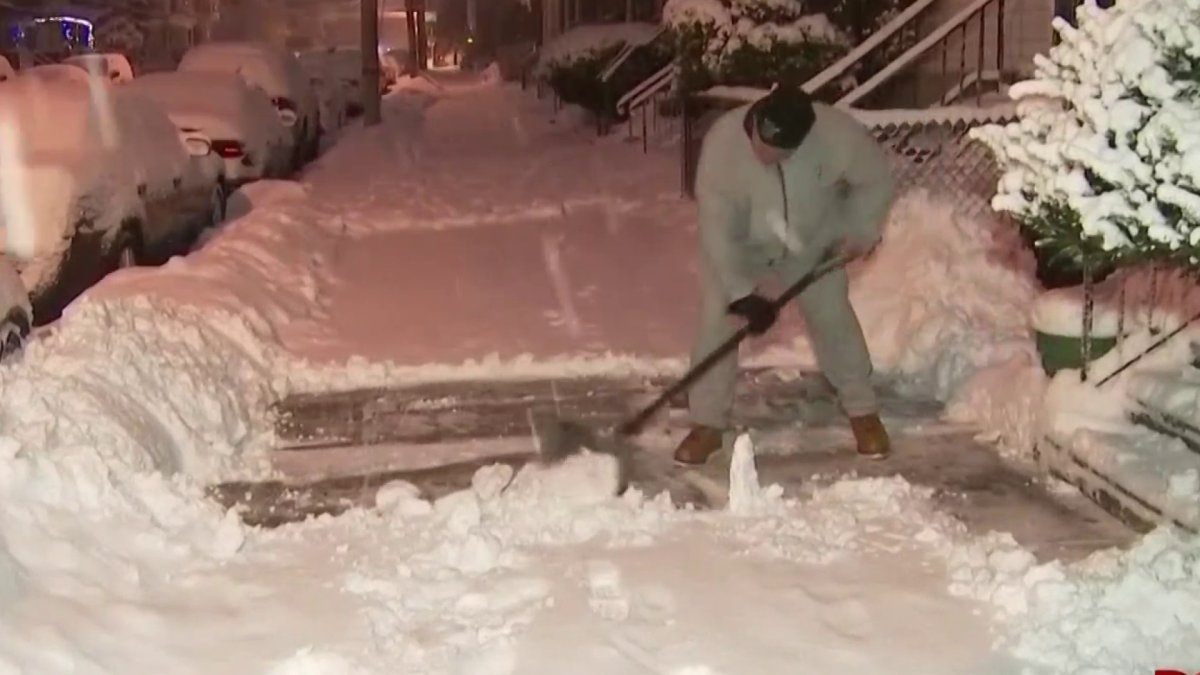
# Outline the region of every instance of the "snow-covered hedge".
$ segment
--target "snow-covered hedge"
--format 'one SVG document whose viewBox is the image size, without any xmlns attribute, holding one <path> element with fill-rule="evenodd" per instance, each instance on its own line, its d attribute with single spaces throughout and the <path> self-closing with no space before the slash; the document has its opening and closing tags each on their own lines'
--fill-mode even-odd
<svg viewBox="0 0 1200 675">
<path fill-rule="evenodd" d="M 670 61 L 669 44 L 653 43 L 654 49 L 640 51 L 625 61 L 624 65 L 607 84 L 601 82 L 601 73 L 626 45 L 642 46 L 654 41 L 661 31 L 660 25 L 643 23 L 617 23 L 579 26 L 559 36 L 542 48 L 534 74 L 545 79 L 562 101 L 581 106 L 597 116 L 616 116 L 614 104 L 624 93 Z"/>
<path fill-rule="evenodd" d="M 713 84 L 762 86 L 785 80 L 802 82 L 839 57 L 850 45 L 850 38 L 822 13 L 815 11 L 802 0 L 668 0 L 663 11 L 663 22 L 674 31 L 685 70 L 685 87 L 704 88 Z"/>
<path fill-rule="evenodd" d="M 1093 0 L 1087 0 L 1078 12 L 1078 29 L 1058 19 L 1054 25 L 1062 43 L 1036 59 L 1036 77 L 1013 86 L 1009 95 L 1019 103 L 1019 120 L 1009 125 L 981 127 L 972 135 L 990 147 L 1004 169 L 992 206 L 1015 215 L 1035 233 L 1039 245 L 1073 260 L 1121 263 L 1142 259 L 1172 260 L 1194 268 L 1200 265 L 1200 0 L 1124 0 L 1110 9 L 1100 9 Z"/>
<path fill-rule="evenodd" d="M 554 69 L 572 66 L 584 61 L 595 60 L 606 54 L 613 53 L 627 43 L 638 45 L 648 42 L 656 36 L 660 28 L 656 25 L 647 23 L 616 23 L 606 24 L 583 25 L 571 29 L 553 39 L 541 48 L 534 74 L 542 77 L 549 76 Z"/>
</svg>

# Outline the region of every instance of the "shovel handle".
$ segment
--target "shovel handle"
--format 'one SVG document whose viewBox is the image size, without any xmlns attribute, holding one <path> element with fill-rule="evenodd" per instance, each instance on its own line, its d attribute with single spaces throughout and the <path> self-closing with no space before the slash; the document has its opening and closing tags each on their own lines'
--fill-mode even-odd
<svg viewBox="0 0 1200 675">
<path fill-rule="evenodd" d="M 673 398 L 680 393 L 687 390 L 715 365 L 737 349 L 740 345 L 751 333 L 748 325 L 744 325 L 700 361 L 693 366 L 674 384 L 665 391 L 653 402 L 618 427 L 617 434 L 623 436 L 633 435 L 639 432 L 646 423 Z M 840 259 L 827 259 L 824 263 L 815 267 L 805 274 L 771 302 L 776 313 L 799 295 L 818 279 L 834 269 L 842 266 L 845 261 Z"/>
</svg>

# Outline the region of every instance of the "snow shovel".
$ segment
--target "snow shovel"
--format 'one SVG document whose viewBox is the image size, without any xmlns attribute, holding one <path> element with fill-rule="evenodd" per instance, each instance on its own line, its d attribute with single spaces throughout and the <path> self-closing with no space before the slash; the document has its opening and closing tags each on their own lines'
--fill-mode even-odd
<svg viewBox="0 0 1200 675">
<path fill-rule="evenodd" d="M 646 423 L 674 397 L 687 390 L 716 364 L 736 350 L 751 333 L 748 325 L 743 325 L 734 334 L 686 372 L 678 381 L 661 394 L 651 403 L 618 425 L 611 433 L 601 434 L 581 423 L 552 416 L 537 417 L 531 411 L 529 420 L 534 432 L 538 451 L 544 464 L 554 464 L 587 450 L 597 453 L 612 455 L 617 459 L 619 468 L 619 494 L 628 486 L 632 461 L 637 449 L 628 439 L 641 432 Z M 823 262 L 815 267 L 790 286 L 771 303 L 778 312 L 820 278 L 829 272 L 844 265 L 846 261 L 826 256 Z"/>
</svg>

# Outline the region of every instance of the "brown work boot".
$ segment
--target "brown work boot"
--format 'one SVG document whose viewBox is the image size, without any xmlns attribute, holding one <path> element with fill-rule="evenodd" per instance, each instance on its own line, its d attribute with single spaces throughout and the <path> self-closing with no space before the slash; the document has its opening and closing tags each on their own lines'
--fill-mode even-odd
<svg viewBox="0 0 1200 675">
<path fill-rule="evenodd" d="M 719 429 L 698 425 L 693 427 L 686 437 L 681 442 L 674 453 L 674 459 L 677 463 L 687 465 L 704 465 L 710 456 L 721 450 L 723 442 L 723 432 Z"/>
<path fill-rule="evenodd" d="M 872 459 L 881 459 L 887 457 L 890 452 L 890 440 L 886 429 L 877 414 L 872 414 L 850 418 L 850 423 L 856 442 L 859 456 Z"/>
</svg>

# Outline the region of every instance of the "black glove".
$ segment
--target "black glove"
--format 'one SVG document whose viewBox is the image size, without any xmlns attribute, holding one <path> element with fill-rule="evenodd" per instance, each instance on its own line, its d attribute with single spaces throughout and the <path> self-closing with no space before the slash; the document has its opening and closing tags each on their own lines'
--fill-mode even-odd
<svg viewBox="0 0 1200 675">
<path fill-rule="evenodd" d="M 751 335 L 761 335 L 769 330 L 777 320 L 777 312 L 772 302 L 757 294 L 751 294 L 734 301 L 728 307 L 728 313 L 741 317 L 746 320 Z"/>
</svg>

